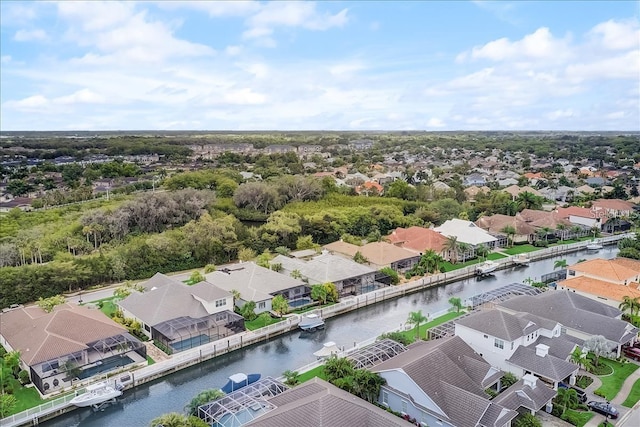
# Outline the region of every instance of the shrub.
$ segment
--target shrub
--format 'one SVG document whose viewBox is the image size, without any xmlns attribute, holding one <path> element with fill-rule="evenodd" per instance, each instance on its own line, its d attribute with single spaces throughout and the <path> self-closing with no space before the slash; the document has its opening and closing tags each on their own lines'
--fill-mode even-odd
<svg viewBox="0 0 640 427">
<path fill-rule="evenodd" d="M 24 385 L 28 384 L 30 383 L 30 379 L 29 374 L 26 370 L 21 370 L 19 373 L 18 377 L 21 384 Z"/>
<path fill-rule="evenodd" d="M 391 284 L 396 285 L 398 284 L 400 280 L 399 277 L 398 273 L 396 271 L 389 267 L 385 267 L 380 269 L 380 272 L 388 276 L 391 280 Z"/>
<path fill-rule="evenodd" d="M 388 333 L 382 334 L 379 338 L 380 340 L 388 338 L 393 340 L 399 343 L 404 345 L 408 345 L 412 343 L 414 340 L 406 335 L 400 332 L 390 332 Z"/>
</svg>

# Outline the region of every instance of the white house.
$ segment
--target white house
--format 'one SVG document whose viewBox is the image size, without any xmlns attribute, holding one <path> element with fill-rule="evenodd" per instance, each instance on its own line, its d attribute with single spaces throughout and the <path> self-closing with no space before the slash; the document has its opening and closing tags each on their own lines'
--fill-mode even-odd
<svg viewBox="0 0 640 427">
<path fill-rule="evenodd" d="M 573 385 L 579 366 L 568 361 L 570 355 L 581 341 L 561 336 L 561 324 L 527 313 L 510 314 L 499 310 L 488 310 L 473 314 L 458 320 L 455 326 L 455 334 L 461 338 L 472 348 L 493 366 L 501 370 L 510 372 L 520 378 L 527 374 L 532 374 L 556 388 L 559 382 L 567 381 Z"/>
<path fill-rule="evenodd" d="M 458 242 L 467 244 L 475 250 L 481 245 L 485 245 L 489 248 L 494 248 L 497 244 L 498 239 L 487 232 L 470 221 L 458 219 L 451 219 L 442 224 L 442 225 L 433 229 L 446 237 L 456 237 Z"/>
<path fill-rule="evenodd" d="M 511 420 L 517 416 L 517 412 L 492 402 L 485 390 L 491 387 L 497 388 L 503 373 L 488 364 L 477 354 L 459 336 L 425 342 L 421 341 L 412 345 L 404 352 L 370 369 L 386 379 L 386 384 L 382 386 L 379 400 L 380 404 L 415 419 L 424 426 L 443 426 L 470 427 L 485 426 L 506 427 L 510 426 Z"/>
</svg>

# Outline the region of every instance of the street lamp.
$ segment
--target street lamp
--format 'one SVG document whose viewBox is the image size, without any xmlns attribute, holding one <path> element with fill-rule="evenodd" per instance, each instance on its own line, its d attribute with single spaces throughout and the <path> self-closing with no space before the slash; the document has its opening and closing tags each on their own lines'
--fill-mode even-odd
<svg viewBox="0 0 640 427">
<path fill-rule="evenodd" d="M 82 304 L 83 303 L 82 296 L 82 289 L 80 289 L 79 292 L 79 297 L 78 304 Z"/>
</svg>

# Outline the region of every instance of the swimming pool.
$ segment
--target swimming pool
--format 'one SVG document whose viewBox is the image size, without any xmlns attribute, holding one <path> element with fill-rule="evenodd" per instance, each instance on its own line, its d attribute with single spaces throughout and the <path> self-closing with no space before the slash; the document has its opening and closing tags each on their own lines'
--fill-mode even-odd
<svg viewBox="0 0 640 427">
<path fill-rule="evenodd" d="M 170 344 L 171 348 L 176 352 L 180 352 L 181 351 L 199 346 L 211 342 L 210 336 L 203 334 L 173 343 Z"/>
<path fill-rule="evenodd" d="M 97 374 L 109 371 L 119 367 L 127 365 L 134 362 L 129 356 L 125 356 L 115 355 L 103 359 L 101 364 L 94 366 L 88 368 L 81 371 L 78 376 L 79 379 L 83 379 L 88 378 Z"/>
<path fill-rule="evenodd" d="M 307 305 L 313 302 L 313 300 L 309 298 L 298 298 L 300 299 L 293 300 L 289 302 L 289 306 L 295 308 L 296 308 Z"/>
</svg>

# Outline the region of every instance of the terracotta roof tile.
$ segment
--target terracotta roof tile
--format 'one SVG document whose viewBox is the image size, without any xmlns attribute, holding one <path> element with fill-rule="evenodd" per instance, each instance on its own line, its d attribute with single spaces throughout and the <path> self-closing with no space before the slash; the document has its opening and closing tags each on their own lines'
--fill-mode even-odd
<svg viewBox="0 0 640 427">
<path fill-rule="evenodd" d="M 640 290 L 638 290 L 638 283 L 634 282 L 627 286 L 615 284 L 583 276 L 580 276 L 565 280 L 558 283 L 558 286 L 569 288 L 596 296 L 610 299 L 621 302 L 625 296 L 636 298 L 640 297 Z"/>
</svg>

